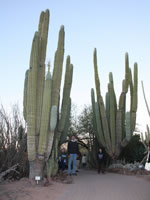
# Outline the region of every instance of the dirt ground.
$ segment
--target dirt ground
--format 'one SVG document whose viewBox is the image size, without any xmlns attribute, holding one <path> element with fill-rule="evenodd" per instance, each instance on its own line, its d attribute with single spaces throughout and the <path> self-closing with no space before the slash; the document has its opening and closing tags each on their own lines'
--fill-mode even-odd
<svg viewBox="0 0 150 200">
<path fill-rule="evenodd" d="M 18 181 L 5 182 L 0 184 L 0 200 L 40 200 L 48 200 L 46 199 L 52 200 L 56 200 L 62 192 L 65 184 L 53 181 L 52 184 L 48 185 L 49 186 L 31 185 L 31 184 L 27 178 L 24 178 Z"/>
</svg>

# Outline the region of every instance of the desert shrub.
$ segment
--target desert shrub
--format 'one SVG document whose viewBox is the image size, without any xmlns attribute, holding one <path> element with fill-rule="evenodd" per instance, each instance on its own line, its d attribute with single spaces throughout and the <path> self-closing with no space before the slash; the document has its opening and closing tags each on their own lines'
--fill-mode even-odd
<svg viewBox="0 0 150 200">
<path fill-rule="evenodd" d="M 13 166 L 17 164 L 18 164 L 16 169 L 10 172 L 12 173 L 8 174 L 7 174 L 5 178 L 16 178 L 20 178 L 26 175 L 27 175 L 28 171 L 27 162 L 27 138 L 25 124 L 21 114 L 17 105 L 12 106 L 11 113 L 10 111 L 9 115 L 1 104 L 0 111 L 0 173 L 1 173 L 7 170 Z"/>
<path fill-rule="evenodd" d="M 132 136 L 131 140 L 128 145 L 124 148 L 120 156 L 122 160 L 123 159 L 124 159 L 126 163 L 127 162 L 128 163 L 141 162 L 144 156 L 145 148 L 143 144 L 140 140 L 140 135 L 136 134 L 137 135 Z"/>
</svg>

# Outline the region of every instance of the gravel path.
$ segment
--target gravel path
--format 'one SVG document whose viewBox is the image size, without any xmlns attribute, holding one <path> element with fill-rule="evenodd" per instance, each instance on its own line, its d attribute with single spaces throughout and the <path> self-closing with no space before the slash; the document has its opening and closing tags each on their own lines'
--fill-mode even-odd
<svg viewBox="0 0 150 200">
<path fill-rule="evenodd" d="M 150 182 L 138 177 L 107 173 L 105 174 L 97 174 L 97 172 L 96 171 L 92 171 L 84 170 L 85 171 L 80 171 L 77 177 L 73 176 L 73 183 L 71 184 L 66 184 L 61 194 L 57 200 L 150 200 Z"/>
</svg>

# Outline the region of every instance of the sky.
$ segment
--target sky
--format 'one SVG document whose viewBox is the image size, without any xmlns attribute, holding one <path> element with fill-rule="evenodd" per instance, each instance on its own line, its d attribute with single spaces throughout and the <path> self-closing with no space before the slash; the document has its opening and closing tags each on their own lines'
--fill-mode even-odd
<svg viewBox="0 0 150 200">
<path fill-rule="evenodd" d="M 67 54 L 71 56 L 71 61 L 74 66 L 73 84 L 71 94 L 72 102 L 77 105 L 80 111 L 86 105 L 91 105 L 91 88 L 95 88 L 94 80 L 93 59 L 93 50 L 97 47 L 98 67 L 101 84 L 102 95 L 105 100 L 105 94 L 107 89 L 108 77 L 109 72 L 113 73 L 115 91 L 118 100 L 121 92 L 122 82 L 124 76 L 125 52 L 129 52 L 129 60 L 131 69 L 133 70 L 134 61 L 138 63 L 138 106 L 137 119 L 138 127 L 141 131 L 145 131 L 146 124 L 150 122 L 143 97 L 141 85 L 141 80 L 144 80 L 145 91 L 148 102 L 150 106 L 150 95 L 149 91 L 150 83 L 150 10 L 150 0 L 72 0 L 0 0 L 0 25 L 1 29 L 0 36 L 0 103 L 7 109 L 17 102 L 22 111 L 23 93 L 25 72 L 29 67 L 29 62 L 32 40 L 35 32 L 38 28 L 39 18 L 41 11 L 48 9 L 50 10 L 50 21 L 48 41 L 46 63 L 50 60 L 53 66 L 54 55 L 56 50 L 58 38 L 58 33 L 62 24 L 65 28 L 65 45 L 64 72 Z"/>
</svg>

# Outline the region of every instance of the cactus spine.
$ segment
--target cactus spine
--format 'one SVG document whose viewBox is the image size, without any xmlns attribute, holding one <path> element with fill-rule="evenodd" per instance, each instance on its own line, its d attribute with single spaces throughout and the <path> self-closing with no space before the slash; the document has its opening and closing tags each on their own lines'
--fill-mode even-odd
<svg viewBox="0 0 150 200">
<path fill-rule="evenodd" d="M 72 82 L 73 67 L 70 62 L 70 58 L 68 55 L 67 62 L 66 73 L 65 79 L 66 81 L 64 86 L 65 90 L 63 98 L 63 104 L 61 112 L 61 120 L 58 118 L 59 108 L 60 91 L 62 75 L 64 55 L 64 38 L 65 34 L 64 30 L 64 26 L 61 26 L 59 33 L 58 46 L 55 54 L 53 74 L 51 78 L 50 69 L 50 62 L 48 65 L 48 72 L 45 78 L 45 63 L 47 43 L 48 38 L 49 18 L 49 10 L 44 11 L 46 12 L 41 12 L 39 24 L 38 32 L 36 32 L 33 39 L 30 60 L 30 68 L 26 74 L 24 86 L 24 117 L 27 123 L 27 138 L 28 154 L 28 158 L 30 162 L 30 177 L 31 179 L 38 175 L 43 177 L 44 167 L 46 162 L 47 170 L 47 175 L 49 168 L 53 167 L 48 164 L 50 159 L 54 157 L 55 153 L 57 155 L 59 140 L 67 122 L 66 119 L 66 113 L 70 99 L 70 94 Z M 52 152 L 52 146 L 56 147 Z M 58 138 L 56 142 L 55 137 Z"/>
<path fill-rule="evenodd" d="M 134 81 L 132 81 L 132 77 L 131 70 L 129 67 L 129 61 L 127 52 L 125 55 L 125 78 L 122 83 L 122 91 L 119 99 L 118 108 L 117 106 L 116 97 L 114 87 L 113 78 L 113 74 L 109 72 L 109 78 L 108 91 L 106 94 L 106 103 L 104 108 L 103 99 L 101 95 L 100 88 L 100 83 L 98 73 L 97 60 L 96 49 L 94 49 L 94 65 L 95 79 L 95 83 L 97 98 L 97 102 L 95 102 L 94 97 L 94 90 L 91 91 L 92 103 L 93 112 L 95 120 L 96 121 L 94 125 L 95 126 L 96 134 L 99 144 L 105 147 L 108 154 L 114 159 L 118 158 L 121 151 L 122 146 L 126 145 L 130 139 L 135 129 L 136 120 L 137 102 L 138 79 L 137 74 L 138 74 L 137 69 L 137 63 L 134 64 Z M 131 102 L 130 112 L 126 113 L 126 95 L 130 86 Z M 101 131 L 96 127 L 99 127 L 102 126 Z"/>
</svg>

